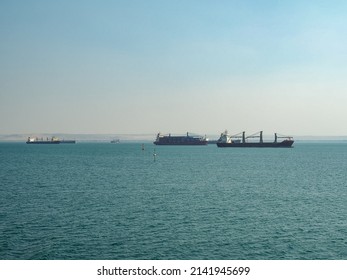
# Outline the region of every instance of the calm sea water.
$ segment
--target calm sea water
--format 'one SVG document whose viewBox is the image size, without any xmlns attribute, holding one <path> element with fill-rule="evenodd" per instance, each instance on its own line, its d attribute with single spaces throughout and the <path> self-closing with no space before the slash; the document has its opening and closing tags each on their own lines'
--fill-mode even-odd
<svg viewBox="0 0 347 280">
<path fill-rule="evenodd" d="M 214 145 L 203 147 L 156 147 L 151 144 L 145 144 L 145 150 L 141 151 L 141 144 L 127 144 L 85 143 L 53 145 L 28 145 L 20 143 L 0 143 L 0 259 L 266 259 L 347 259 L 347 143 L 295 143 L 294 149 L 248 149 L 218 148 Z M 157 154 L 155 162 L 153 155 L 154 147 Z"/>
</svg>

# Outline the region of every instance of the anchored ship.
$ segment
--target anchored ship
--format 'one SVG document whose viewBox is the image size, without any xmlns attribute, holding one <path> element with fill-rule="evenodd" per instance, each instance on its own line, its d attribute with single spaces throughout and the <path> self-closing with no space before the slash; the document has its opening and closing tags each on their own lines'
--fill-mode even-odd
<svg viewBox="0 0 347 280">
<path fill-rule="evenodd" d="M 267 142 L 263 141 L 263 131 L 258 132 L 260 133 L 253 134 L 247 137 L 244 132 L 235 135 L 229 136 L 227 131 L 224 131 L 217 142 L 217 147 L 237 147 L 242 148 L 246 147 L 273 148 L 289 148 L 293 146 L 294 141 L 291 136 L 281 136 L 275 133 L 275 137 L 273 142 Z M 247 140 L 251 138 L 259 138 L 259 142 L 250 142 Z M 280 142 L 277 140 L 281 138 L 286 138 Z"/>
<path fill-rule="evenodd" d="M 60 140 L 59 138 L 55 137 L 48 138 L 44 139 L 45 138 L 32 137 L 28 137 L 28 140 L 25 142 L 28 144 L 74 144 L 77 142 L 74 140 Z"/>
<path fill-rule="evenodd" d="M 174 136 L 170 134 L 166 135 L 162 135 L 161 133 L 158 133 L 156 139 L 153 143 L 156 145 L 207 145 L 208 143 L 208 139 L 204 136 L 195 136 L 189 135 L 188 131 L 186 135 L 178 135 Z"/>
</svg>

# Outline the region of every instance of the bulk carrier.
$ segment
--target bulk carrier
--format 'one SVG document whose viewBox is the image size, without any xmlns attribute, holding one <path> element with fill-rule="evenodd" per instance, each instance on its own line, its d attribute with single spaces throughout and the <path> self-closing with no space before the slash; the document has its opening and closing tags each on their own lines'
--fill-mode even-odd
<svg viewBox="0 0 347 280">
<path fill-rule="evenodd" d="M 258 133 L 247 136 L 246 137 L 245 132 L 238 134 L 231 136 L 229 136 L 227 131 L 224 131 L 216 143 L 218 147 L 232 147 L 243 148 L 247 147 L 266 148 L 291 148 L 294 142 L 293 138 L 290 136 L 280 136 L 275 132 L 275 137 L 273 142 L 267 142 L 263 141 L 263 130 Z M 249 139 L 252 138 L 259 138 L 259 142 L 250 142 Z M 280 138 L 286 138 L 280 142 L 277 140 Z"/>
</svg>

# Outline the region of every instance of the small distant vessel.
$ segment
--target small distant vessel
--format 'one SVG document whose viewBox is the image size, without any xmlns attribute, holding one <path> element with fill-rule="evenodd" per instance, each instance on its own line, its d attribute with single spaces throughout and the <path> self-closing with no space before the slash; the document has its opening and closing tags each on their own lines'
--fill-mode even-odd
<svg viewBox="0 0 347 280">
<path fill-rule="evenodd" d="M 77 142 L 74 140 L 61 140 L 60 143 L 63 144 L 74 144 Z"/>
<path fill-rule="evenodd" d="M 245 132 L 242 132 L 242 136 L 238 134 L 231 136 L 229 136 L 227 131 L 224 131 L 217 142 L 217 147 L 232 147 L 243 148 L 247 147 L 268 148 L 291 148 L 294 142 L 293 138 L 290 136 L 279 136 L 275 132 L 275 138 L 273 142 L 263 142 L 263 131 L 260 131 L 258 136 L 258 133 L 246 137 Z M 259 142 L 248 142 L 248 138 L 259 138 Z M 278 142 L 278 138 L 285 138 L 285 140 Z"/>
<path fill-rule="evenodd" d="M 187 131 L 187 135 L 178 135 L 174 136 L 170 134 L 166 135 L 162 135 L 161 133 L 158 133 L 156 139 L 153 143 L 156 145 L 207 145 L 208 143 L 208 139 L 204 136 L 191 136 Z"/>
<path fill-rule="evenodd" d="M 59 138 L 55 137 L 47 138 L 45 139 L 41 137 L 42 138 L 34 137 L 28 137 L 28 140 L 25 142 L 28 144 L 74 144 L 77 142 L 74 140 L 60 140 Z"/>
<path fill-rule="evenodd" d="M 120 143 L 120 140 L 118 139 L 113 139 L 113 141 L 112 139 L 110 143 L 115 144 L 116 143 Z"/>
</svg>

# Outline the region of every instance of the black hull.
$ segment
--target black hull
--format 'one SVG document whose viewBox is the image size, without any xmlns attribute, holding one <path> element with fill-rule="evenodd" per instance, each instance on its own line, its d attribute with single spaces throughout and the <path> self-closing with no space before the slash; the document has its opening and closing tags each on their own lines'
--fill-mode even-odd
<svg viewBox="0 0 347 280">
<path fill-rule="evenodd" d="M 77 142 L 74 140 L 60 140 L 52 141 L 48 141 L 42 140 L 44 141 L 39 140 L 37 141 L 27 141 L 26 144 L 74 144 Z"/>
<path fill-rule="evenodd" d="M 259 143 L 261 142 L 253 143 L 217 143 L 217 146 L 220 147 L 225 147 L 244 148 L 291 148 L 294 142 L 293 140 L 285 140 L 281 142 L 267 142 Z"/>
<path fill-rule="evenodd" d="M 168 142 L 160 142 L 154 141 L 156 142 L 152 142 L 156 145 L 160 145 L 173 146 L 203 146 L 208 144 L 208 142 L 207 141 L 195 142 Z"/>
<path fill-rule="evenodd" d="M 62 142 L 58 141 L 30 141 L 26 142 L 26 144 L 59 144 Z"/>
<path fill-rule="evenodd" d="M 74 140 L 63 140 L 59 142 L 62 144 L 74 144 L 77 142 Z"/>
</svg>

